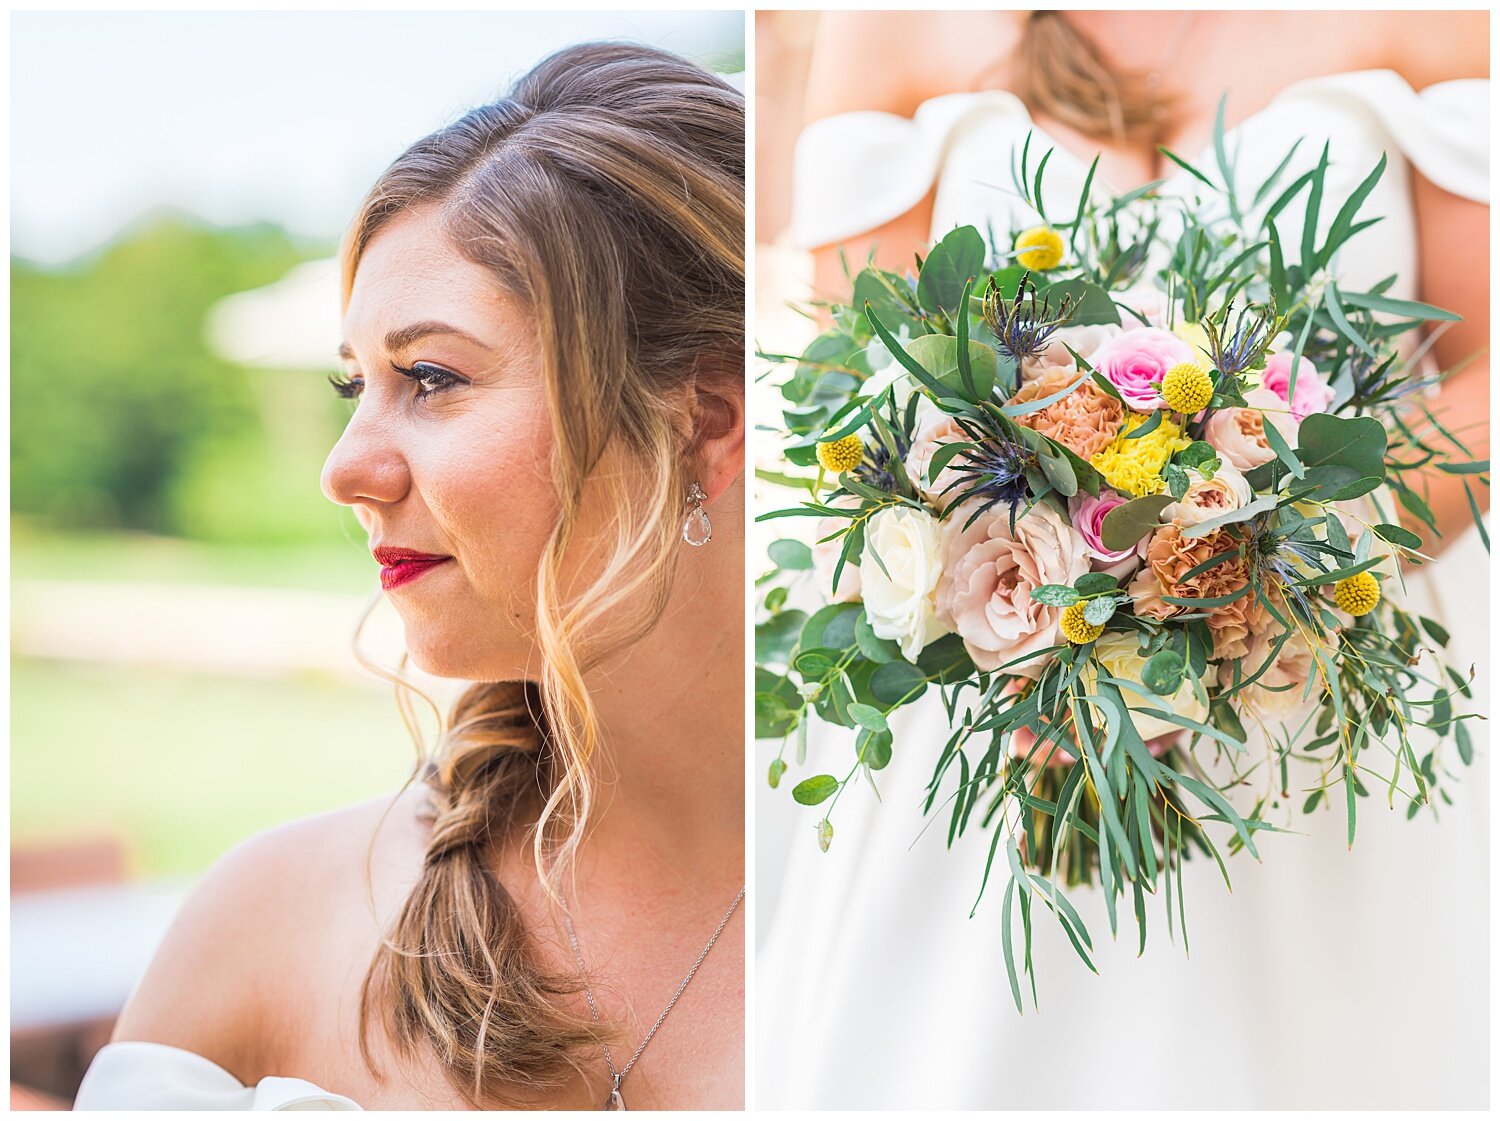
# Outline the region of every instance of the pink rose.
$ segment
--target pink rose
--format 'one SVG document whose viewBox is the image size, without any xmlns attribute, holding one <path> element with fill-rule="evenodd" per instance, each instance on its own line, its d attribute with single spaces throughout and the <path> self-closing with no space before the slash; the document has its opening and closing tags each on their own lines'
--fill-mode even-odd
<svg viewBox="0 0 1500 1121">
<path fill-rule="evenodd" d="M 1170 331 L 1154 327 L 1141 327 L 1123 333 L 1105 343 L 1091 360 L 1094 368 L 1111 382 L 1131 409 L 1145 413 L 1166 406 L 1158 388 L 1153 388 L 1150 383 L 1160 383 L 1168 371 L 1176 365 L 1195 362 L 1193 347 Z"/>
<path fill-rule="evenodd" d="M 953 511 L 944 520 L 940 572 L 936 593 L 938 620 L 963 638 L 966 649 L 978 667 L 988 671 L 1058 644 L 1061 609 L 1032 600 L 1031 590 L 1045 584 L 1071 584 L 1090 570 L 1083 540 L 1052 508 L 1040 503 L 1016 519 L 1014 535 L 1010 530 L 1008 505 L 1001 503 L 979 516 L 966 530 L 962 528 L 975 507 L 971 500 Z M 1031 674 L 1041 668 L 1031 663 L 1008 666 L 1006 672 Z"/>
<path fill-rule="evenodd" d="M 1134 546 L 1117 551 L 1107 549 L 1102 542 L 1102 522 L 1110 510 L 1126 503 L 1127 499 L 1107 488 L 1101 488 L 1100 496 L 1095 497 L 1081 491 L 1069 501 L 1069 515 L 1075 529 L 1084 541 L 1086 554 L 1090 559 L 1092 568 L 1097 571 L 1105 571 L 1118 577 L 1135 568 L 1138 557 Z"/>
<path fill-rule="evenodd" d="M 1285 404 L 1289 404 L 1292 417 L 1299 422 L 1311 413 L 1328 411 L 1334 399 L 1334 391 L 1321 376 L 1312 362 L 1305 357 L 1301 358 L 1297 367 L 1297 376 L 1294 394 L 1289 398 L 1288 392 L 1293 356 L 1291 352 L 1280 352 L 1269 356 L 1262 380 L 1262 387 L 1272 392 Z"/>
<path fill-rule="evenodd" d="M 1204 439 L 1231 465 L 1242 472 L 1271 461 L 1276 457 L 1264 435 L 1264 425 L 1267 419 L 1273 423 L 1289 445 L 1295 447 L 1298 422 L 1291 415 L 1284 400 L 1266 388 L 1257 388 L 1244 395 L 1249 407 L 1223 409 L 1214 413 L 1204 425 Z"/>
</svg>

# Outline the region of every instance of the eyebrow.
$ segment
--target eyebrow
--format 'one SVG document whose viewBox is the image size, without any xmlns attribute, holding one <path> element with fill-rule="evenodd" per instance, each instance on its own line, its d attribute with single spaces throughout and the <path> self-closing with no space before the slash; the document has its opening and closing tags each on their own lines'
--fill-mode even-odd
<svg viewBox="0 0 1500 1121">
<path fill-rule="evenodd" d="M 448 334 L 465 340 L 482 349 L 492 349 L 476 337 L 457 327 L 440 321 L 424 320 L 390 331 L 385 337 L 384 343 L 387 350 L 393 352 L 402 350 L 425 337 L 436 334 Z M 346 342 L 340 344 L 337 354 L 341 360 L 353 360 L 355 356 L 352 346 Z"/>
</svg>

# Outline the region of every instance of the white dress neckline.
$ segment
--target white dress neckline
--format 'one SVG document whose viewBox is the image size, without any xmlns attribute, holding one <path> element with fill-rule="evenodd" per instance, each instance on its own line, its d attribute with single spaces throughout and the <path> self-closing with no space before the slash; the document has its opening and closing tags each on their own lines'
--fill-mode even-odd
<svg viewBox="0 0 1500 1121">
<path fill-rule="evenodd" d="M 106 1044 L 94 1057 L 75 1097 L 74 1110 L 241 1110 L 264 1111 L 301 1110 L 363 1111 L 361 1106 L 348 1097 L 330 1092 L 304 1079 L 266 1075 L 251 1086 L 240 1082 L 234 1075 L 205 1056 L 183 1048 L 151 1041 L 119 1041 Z"/>
<path fill-rule="evenodd" d="M 1342 82 L 1350 79 L 1362 80 L 1365 75 L 1386 75 L 1397 80 L 1413 93 L 1417 92 L 1399 72 L 1386 68 L 1366 68 L 1313 76 L 1290 83 L 1280 89 L 1260 108 L 1224 130 L 1225 143 L 1264 116 L 1278 109 L 1283 100 L 1310 87 L 1329 82 Z M 985 90 L 939 95 L 924 101 L 922 105 L 948 98 L 973 98 L 996 97 L 1005 99 L 1044 144 L 1039 148 L 1033 144 L 1034 152 L 1044 151 L 1050 145 L 1056 159 L 1063 156 L 1085 171 L 1093 161 L 1070 147 L 1040 125 L 1022 99 L 1011 91 L 1000 89 Z M 1123 188 L 1096 172 L 1093 181 L 1093 190 L 1107 195 L 1116 196 L 1139 190 L 1151 184 L 1165 184 L 1191 174 L 1179 166 L 1173 165 L 1159 178 L 1128 188 Z M 1177 155 L 1213 175 L 1214 165 L 1203 168 L 1203 161 L 1215 156 L 1212 137 L 1191 154 L 1166 145 Z"/>
<path fill-rule="evenodd" d="M 1031 170 L 1049 146 L 1053 149 L 1044 194 L 1071 212 L 1090 162 L 1039 126 L 1019 96 L 1002 88 L 941 94 L 922 101 L 910 117 L 879 110 L 854 110 L 817 119 L 804 128 L 796 144 L 791 244 L 804 250 L 835 244 L 878 227 L 912 209 L 937 185 L 932 234 L 935 241 L 958 218 L 995 209 L 996 202 L 974 191 L 988 185 L 990 195 L 1011 189 L 999 183 L 1010 167 L 1008 155 L 997 163 L 993 154 L 1018 147 L 1025 131 L 1033 132 Z M 1439 187 L 1465 198 L 1489 201 L 1488 158 L 1472 134 L 1488 130 L 1488 79 L 1452 79 L 1415 89 L 1401 74 L 1387 67 L 1315 75 L 1286 84 L 1266 104 L 1224 131 L 1231 162 L 1242 148 L 1275 149 L 1274 167 L 1306 120 L 1332 122 L 1359 135 L 1355 145 L 1399 151 Z M 1188 171 L 1175 165 L 1159 180 L 1158 195 L 1189 195 L 1200 185 Z M 1215 179 L 1218 174 L 1211 141 L 1197 152 L 1173 151 Z M 1315 162 L 1322 137 L 1304 141 L 1284 183 Z M 1096 173 L 1090 195 L 1109 196 L 1125 193 Z M 1340 144 L 1335 142 L 1331 159 L 1338 161 Z"/>
</svg>

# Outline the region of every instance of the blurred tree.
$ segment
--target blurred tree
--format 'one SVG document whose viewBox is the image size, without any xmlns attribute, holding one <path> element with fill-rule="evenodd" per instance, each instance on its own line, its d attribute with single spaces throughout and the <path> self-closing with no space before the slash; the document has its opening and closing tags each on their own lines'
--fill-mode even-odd
<svg viewBox="0 0 1500 1121">
<path fill-rule="evenodd" d="M 319 461 L 286 463 L 266 428 L 256 379 L 272 378 L 320 416 L 321 450 L 331 446 L 346 415 L 318 376 L 293 377 L 237 367 L 214 355 L 203 338 L 204 313 L 220 297 L 275 281 L 296 263 L 331 251 L 325 244 L 301 243 L 272 223 L 217 229 L 181 212 L 160 211 L 141 222 L 104 250 L 59 269 L 44 269 L 18 259 L 12 260 L 12 510 L 54 530 L 130 529 L 162 534 L 264 541 L 336 534 L 336 514 L 316 489 Z"/>
</svg>

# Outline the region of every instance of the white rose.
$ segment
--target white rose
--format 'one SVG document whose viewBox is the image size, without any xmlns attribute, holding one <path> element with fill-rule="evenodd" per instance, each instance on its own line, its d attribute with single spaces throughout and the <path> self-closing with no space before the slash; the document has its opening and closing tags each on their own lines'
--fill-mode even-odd
<svg viewBox="0 0 1500 1121">
<path fill-rule="evenodd" d="M 1148 697 L 1129 689 L 1122 689 L 1121 694 L 1127 706 L 1133 712 L 1132 721 L 1142 740 L 1184 731 L 1180 726 L 1143 711 L 1153 709 L 1170 709 L 1175 715 L 1198 722 L 1206 721 L 1209 706 L 1200 696 L 1186 677 L 1172 697 Z M 1140 685 L 1146 660 L 1138 651 L 1138 637 L 1132 633 L 1108 631 L 1095 642 L 1094 656 L 1112 677 Z M 1085 672 L 1086 679 L 1093 676 Z"/>
<path fill-rule="evenodd" d="M 936 614 L 933 595 L 940 571 L 938 520 L 927 513 L 904 505 L 883 508 L 868 519 L 860 566 L 860 579 L 867 617 L 876 636 L 897 641 L 905 658 L 913 661 L 926 645 L 948 632 Z"/>
<path fill-rule="evenodd" d="M 1253 500 L 1253 490 L 1238 469 L 1221 460 L 1213 479 L 1206 479 L 1197 469 L 1187 468 L 1190 484 L 1182 499 L 1164 508 L 1159 517 L 1164 522 L 1174 522 L 1185 528 L 1239 510 Z"/>
</svg>

